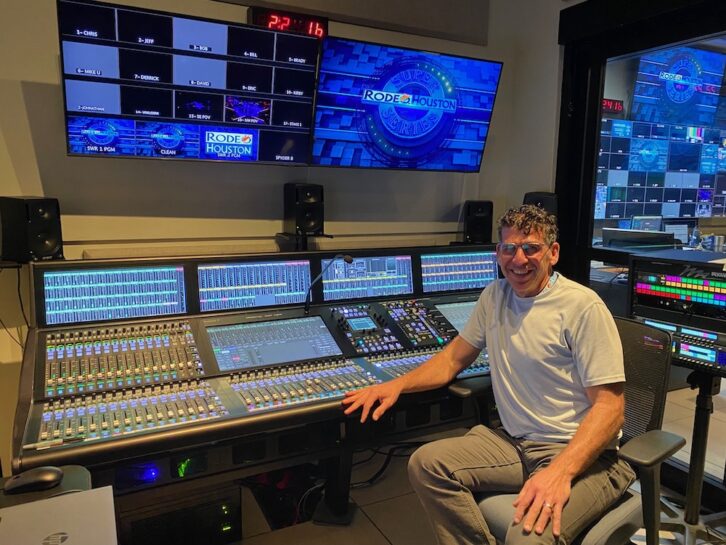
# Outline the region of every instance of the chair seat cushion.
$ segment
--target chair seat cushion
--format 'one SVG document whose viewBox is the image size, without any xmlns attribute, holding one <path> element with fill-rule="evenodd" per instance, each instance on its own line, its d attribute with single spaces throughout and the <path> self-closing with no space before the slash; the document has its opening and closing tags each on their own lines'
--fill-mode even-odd
<svg viewBox="0 0 726 545">
<path fill-rule="evenodd" d="M 631 489 L 598 520 L 575 541 L 582 545 L 614 545 L 627 543 L 632 535 L 643 526 L 640 494 Z M 504 543 L 507 531 L 514 516 L 515 509 L 512 505 L 516 498 L 517 494 L 499 494 L 488 496 L 478 496 L 478 504 L 490 530 L 499 542 Z"/>
</svg>

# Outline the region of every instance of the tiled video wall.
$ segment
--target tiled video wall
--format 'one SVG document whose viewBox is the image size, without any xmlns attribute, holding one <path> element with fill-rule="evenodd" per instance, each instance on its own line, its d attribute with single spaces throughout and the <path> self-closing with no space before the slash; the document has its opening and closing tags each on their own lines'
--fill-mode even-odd
<svg viewBox="0 0 726 545">
<path fill-rule="evenodd" d="M 619 219 L 642 215 L 669 218 L 693 218 L 717 216 L 726 216 L 726 130 L 692 126 L 641 122 L 607 118 L 602 120 L 596 182 L 595 207 L 595 219 Z"/>
</svg>

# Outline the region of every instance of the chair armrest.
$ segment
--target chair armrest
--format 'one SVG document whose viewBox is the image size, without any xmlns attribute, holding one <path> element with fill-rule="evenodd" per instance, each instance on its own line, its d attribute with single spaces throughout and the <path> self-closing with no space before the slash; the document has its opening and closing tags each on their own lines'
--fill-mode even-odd
<svg viewBox="0 0 726 545">
<path fill-rule="evenodd" d="M 661 430 L 652 430 L 628 441 L 619 451 L 619 456 L 630 463 L 643 467 L 652 467 L 661 463 L 685 445 L 686 441 L 683 437 L 672 433 Z"/>
<path fill-rule="evenodd" d="M 483 377 L 474 377 L 456 380 L 449 385 L 448 388 L 449 392 L 456 397 L 463 398 L 482 396 L 491 390 L 491 377 L 481 376 Z"/>
</svg>

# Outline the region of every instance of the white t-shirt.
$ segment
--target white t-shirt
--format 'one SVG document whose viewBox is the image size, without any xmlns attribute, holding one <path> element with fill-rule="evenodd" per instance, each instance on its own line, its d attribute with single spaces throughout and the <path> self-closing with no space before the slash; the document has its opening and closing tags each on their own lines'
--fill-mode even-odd
<svg viewBox="0 0 726 545">
<path fill-rule="evenodd" d="M 510 435 L 536 441 L 566 442 L 571 439 L 591 405 L 584 388 L 625 381 L 622 345 L 612 316 L 602 301 L 592 290 L 559 275 L 551 285 L 534 297 L 522 298 L 515 294 L 505 279 L 493 282 L 482 293 L 468 322 L 459 335 L 476 348 L 488 347 L 493 389 L 499 415 L 504 427 Z M 616 448 L 617 438 L 609 447 Z"/>
</svg>

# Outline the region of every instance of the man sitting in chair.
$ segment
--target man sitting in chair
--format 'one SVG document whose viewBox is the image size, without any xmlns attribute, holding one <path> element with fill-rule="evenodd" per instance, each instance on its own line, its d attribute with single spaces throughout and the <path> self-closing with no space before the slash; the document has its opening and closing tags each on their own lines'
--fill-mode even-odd
<svg viewBox="0 0 726 545">
<path fill-rule="evenodd" d="M 497 260 L 504 276 L 484 289 L 465 328 L 447 347 L 418 368 L 395 380 L 349 393 L 343 401 L 346 415 L 362 408 L 361 423 L 370 416 L 377 421 L 397 400 L 400 394 L 443 387 L 474 361 L 484 346 L 488 347 L 494 396 L 503 430 L 477 425 L 462 437 L 436 441 L 419 448 L 409 460 L 409 477 L 427 513 L 440 544 L 496 544 L 473 495 L 481 493 L 519 493 L 514 504 L 516 510 L 506 538 L 507 545 L 569 543 L 613 504 L 635 479 L 632 469 L 615 455 L 624 414 L 624 374 L 621 342 L 612 316 L 596 293 L 552 271 L 559 258 L 556 219 L 537 206 L 526 205 L 508 210 L 498 222 Z"/>
</svg>

